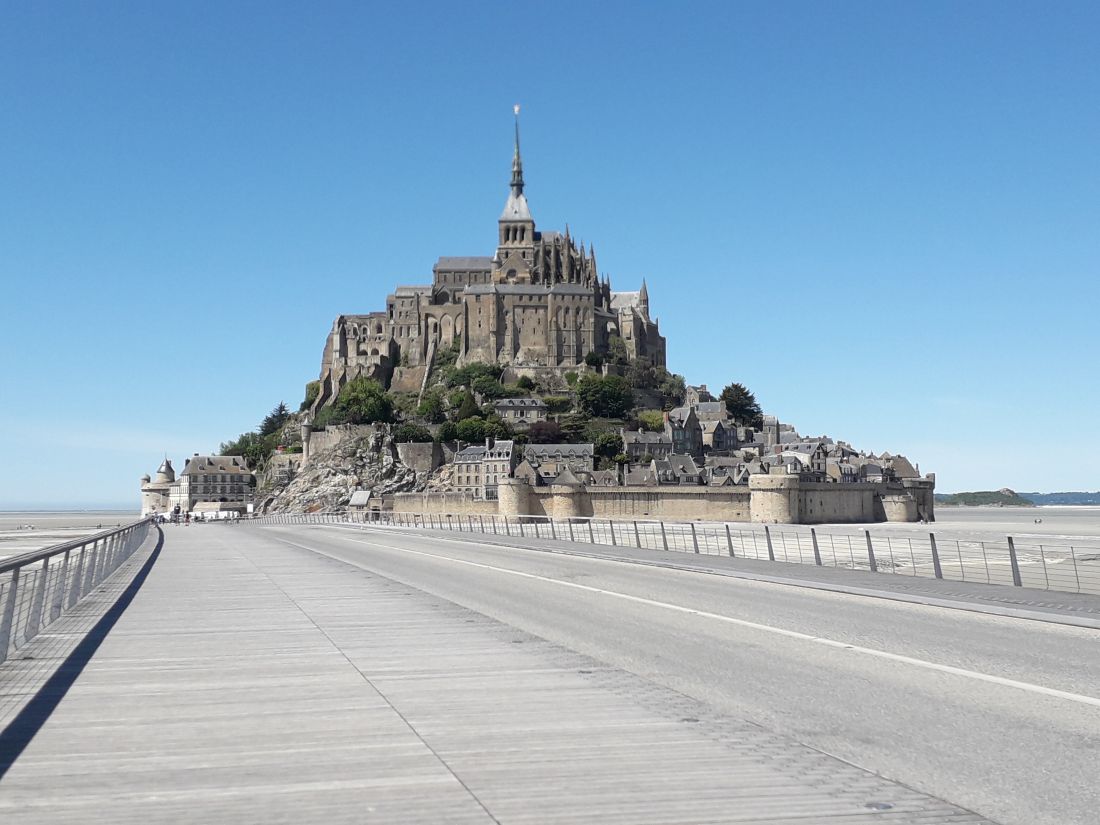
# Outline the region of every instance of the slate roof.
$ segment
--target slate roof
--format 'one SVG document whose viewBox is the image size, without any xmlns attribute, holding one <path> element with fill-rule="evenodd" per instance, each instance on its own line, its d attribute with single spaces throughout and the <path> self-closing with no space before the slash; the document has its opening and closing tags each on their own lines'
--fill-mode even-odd
<svg viewBox="0 0 1100 825">
<path fill-rule="evenodd" d="M 624 444 L 651 444 L 662 443 L 671 445 L 671 441 L 664 432 L 634 431 L 623 430 L 622 437 Z"/>
<path fill-rule="evenodd" d="M 368 505 L 371 495 L 371 491 L 367 490 L 357 490 L 353 492 L 349 502 L 349 506 L 357 506 L 362 507 Z"/>
<path fill-rule="evenodd" d="M 638 306 L 639 302 L 639 292 L 612 292 L 610 305 L 612 310 L 616 310 Z"/>
<path fill-rule="evenodd" d="M 455 257 L 441 256 L 433 267 L 433 271 L 487 271 L 492 269 L 492 258 L 487 256 L 461 256 Z"/>
<path fill-rule="evenodd" d="M 565 467 L 557 477 L 551 481 L 551 485 L 574 486 L 582 486 L 582 484 L 578 478 L 572 473 L 568 467 Z"/>
<path fill-rule="evenodd" d="M 455 454 L 454 462 L 471 462 L 483 460 L 487 451 L 486 447 L 483 445 L 471 445 L 464 448 Z"/>
<path fill-rule="evenodd" d="M 189 460 L 181 475 L 212 474 L 246 474 L 251 473 L 243 456 L 193 456 Z"/>
<path fill-rule="evenodd" d="M 539 458 L 543 459 L 561 457 L 567 458 L 572 457 L 590 457 L 594 455 L 594 444 L 529 444 L 524 447 L 524 458 Z"/>
<path fill-rule="evenodd" d="M 519 408 L 526 409 L 539 409 L 548 406 L 541 399 L 535 398 L 506 398 L 495 401 L 493 407 Z"/>
</svg>

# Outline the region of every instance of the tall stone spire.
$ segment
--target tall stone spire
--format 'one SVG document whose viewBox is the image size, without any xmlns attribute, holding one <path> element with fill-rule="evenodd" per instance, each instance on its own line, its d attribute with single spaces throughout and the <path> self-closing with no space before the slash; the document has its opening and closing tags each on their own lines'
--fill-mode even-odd
<svg viewBox="0 0 1100 825">
<path fill-rule="evenodd" d="M 530 223 L 530 230 L 533 234 L 533 220 L 524 193 L 524 183 L 520 150 L 518 116 L 520 111 L 517 103 L 514 107 L 515 121 L 515 141 L 510 192 L 504 209 L 500 218 L 500 222 L 519 222 Z M 502 228 L 502 244 L 509 241 L 524 240 L 529 242 L 534 239 L 521 231 L 517 237 L 515 231 L 505 233 Z"/>
<path fill-rule="evenodd" d="M 514 197 L 522 196 L 524 185 L 520 147 L 519 124 L 519 104 L 514 105 L 515 129 L 514 155 L 512 167 L 511 192 Z"/>
<path fill-rule="evenodd" d="M 638 305 L 643 317 L 648 320 L 649 316 L 649 299 L 647 287 L 644 277 L 638 297 Z"/>
</svg>

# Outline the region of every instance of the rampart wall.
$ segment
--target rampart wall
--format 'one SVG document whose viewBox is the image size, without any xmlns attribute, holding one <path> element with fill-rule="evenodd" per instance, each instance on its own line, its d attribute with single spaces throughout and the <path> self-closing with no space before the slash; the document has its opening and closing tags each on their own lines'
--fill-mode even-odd
<svg viewBox="0 0 1100 825">
<path fill-rule="evenodd" d="M 872 483 L 844 484 L 806 481 L 794 476 L 760 476 L 751 477 L 749 487 L 592 487 L 555 485 L 534 488 L 524 479 L 507 479 L 498 486 L 498 501 L 477 500 L 467 493 L 424 492 L 395 494 L 394 512 L 449 513 L 465 515 L 523 515 L 567 518 L 653 519 L 806 524 L 930 520 L 931 481 L 884 484 Z"/>
</svg>

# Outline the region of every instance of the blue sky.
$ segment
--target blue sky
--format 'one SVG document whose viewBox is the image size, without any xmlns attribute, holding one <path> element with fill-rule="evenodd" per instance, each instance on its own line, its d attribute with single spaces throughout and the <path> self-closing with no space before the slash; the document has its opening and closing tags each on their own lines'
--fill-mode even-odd
<svg viewBox="0 0 1100 825">
<path fill-rule="evenodd" d="M 510 172 L 512 103 L 521 102 L 527 193 L 538 225 L 591 240 L 616 289 L 635 289 L 644 275 L 669 345 L 669 368 L 714 387 L 741 380 L 773 412 L 808 434 L 828 433 L 870 450 L 903 452 L 938 474 L 940 490 L 1100 488 L 1093 462 L 1060 441 L 1092 436 L 1099 402 L 1096 332 L 1100 302 L 1100 62 L 1095 49 L 1100 10 L 1094 3 L 423 3 L 36 3 L 7 1 L 0 12 L 0 326 L 3 450 L 0 507 L 137 505 L 137 480 L 167 453 L 179 460 L 254 427 L 279 399 L 295 407 L 318 370 L 324 338 L 336 314 L 378 310 L 394 284 L 427 283 L 437 255 L 490 254 Z"/>
</svg>

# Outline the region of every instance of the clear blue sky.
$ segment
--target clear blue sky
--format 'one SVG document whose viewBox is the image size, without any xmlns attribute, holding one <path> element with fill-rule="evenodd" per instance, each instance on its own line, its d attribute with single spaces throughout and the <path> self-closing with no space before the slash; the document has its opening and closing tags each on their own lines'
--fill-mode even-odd
<svg viewBox="0 0 1100 825">
<path fill-rule="evenodd" d="M 634 289 L 646 276 L 674 370 L 712 387 L 744 381 L 770 411 L 809 434 L 827 433 L 869 450 L 903 452 L 937 475 L 941 491 L 998 487 L 1044 490 L 1100 488 L 1094 459 L 1071 444 L 1094 433 L 1100 399 L 1097 336 L 1100 307 L 1100 7 L 1093 3 L 434 3 L 6 3 L 0 11 L 0 349 L 2 360 L 0 507 L 136 505 L 138 477 L 168 453 L 178 461 L 251 428 L 280 400 L 297 407 L 335 315 L 380 309 L 394 284 L 427 283 L 437 255 L 490 254 L 510 175 L 512 103 L 521 102 L 527 192 L 537 224 L 591 240 L 616 289 Z"/>
</svg>

